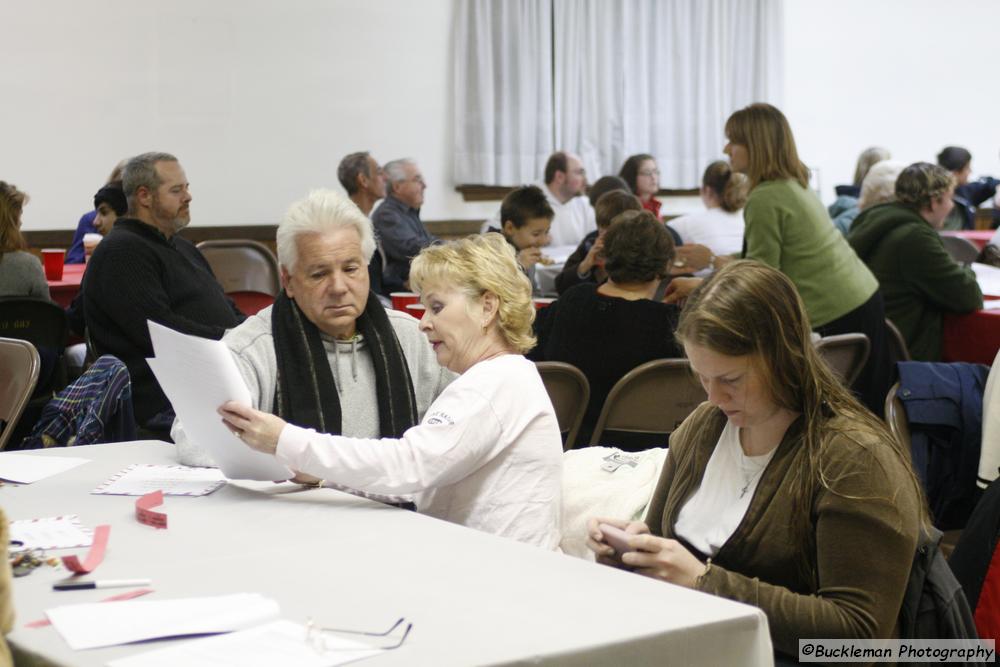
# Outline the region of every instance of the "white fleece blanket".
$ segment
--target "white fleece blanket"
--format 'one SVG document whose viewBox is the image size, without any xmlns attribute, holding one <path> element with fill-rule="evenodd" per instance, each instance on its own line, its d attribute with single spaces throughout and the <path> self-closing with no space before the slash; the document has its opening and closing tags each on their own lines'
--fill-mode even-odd
<svg viewBox="0 0 1000 667">
<path fill-rule="evenodd" d="M 563 460 L 562 523 L 562 539 L 560 545 L 563 553 L 594 561 L 593 553 L 586 547 L 586 523 L 590 517 L 601 517 L 639 520 L 645 517 L 647 507 L 660 476 L 660 472 L 667 455 L 667 448 L 652 449 L 639 452 L 625 452 L 611 447 L 586 447 L 565 452 Z"/>
</svg>

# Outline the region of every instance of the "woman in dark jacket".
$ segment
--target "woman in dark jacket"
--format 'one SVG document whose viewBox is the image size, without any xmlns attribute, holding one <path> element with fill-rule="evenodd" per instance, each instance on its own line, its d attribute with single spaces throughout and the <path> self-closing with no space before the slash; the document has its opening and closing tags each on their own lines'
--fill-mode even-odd
<svg viewBox="0 0 1000 667">
<path fill-rule="evenodd" d="M 923 361 L 938 361 L 941 356 L 943 312 L 969 312 L 982 307 L 982 295 L 973 271 L 956 263 L 945 249 L 938 231 L 952 210 L 955 179 L 945 168 L 927 163 L 916 163 L 903 170 L 895 183 L 896 201 L 867 209 L 854 221 L 847 240 L 879 281 L 887 316 L 902 333 L 912 358 Z"/>
</svg>

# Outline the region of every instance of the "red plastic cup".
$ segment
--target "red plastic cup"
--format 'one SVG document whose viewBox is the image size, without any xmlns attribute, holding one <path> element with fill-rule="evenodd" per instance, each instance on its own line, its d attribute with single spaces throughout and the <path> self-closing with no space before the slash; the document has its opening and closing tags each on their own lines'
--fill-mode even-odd
<svg viewBox="0 0 1000 667">
<path fill-rule="evenodd" d="M 534 306 L 535 304 L 536 309 L 541 309 L 546 307 L 553 303 L 557 299 L 553 298 L 545 298 L 539 297 L 537 298 L 533 298 Z"/>
<path fill-rule="evenodd" d="M 405 306 L 405 312 L 406 312 L 417 319 L 421 319 L 423 317 L 425 310 L 425 306 L 421 304 L 417 303 L 410 303 Z"/>
<path fill-rule="evenodd" d="M 52 281 L 62 281 L 65 256 L 65 249 L 43 249 L 41 252 L 43 258 L 44 270 L 46 279 Z"/>
<path fill-rule="evenodd" d="M 393 309 L 397 310 L 406 311 L 407 305 L 419 303 L 419 295 L 411 292 L 394 292 L 390 294 Z"/>
</svg>

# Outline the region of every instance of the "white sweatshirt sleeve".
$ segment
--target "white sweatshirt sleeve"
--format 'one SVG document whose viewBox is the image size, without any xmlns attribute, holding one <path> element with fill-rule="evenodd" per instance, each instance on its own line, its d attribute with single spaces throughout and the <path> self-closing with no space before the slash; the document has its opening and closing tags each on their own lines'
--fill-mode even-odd
<svg viewBox="0 0 1000 667">
<path fill-rule="evenodd" d="M 340 484 L 370 492 L 384 494 L 409 494 L 455 483 L 472 473 L 503 450 L 502 426 L 490 402 L 461 378 L 446 388 L 429 409 L 422 423 L 406 431 L 401 438 L 363 439 L 325 434 L 288 424 L 281 432 L 276 452 L 277 459 L 291 468 Z"/>
</svg>

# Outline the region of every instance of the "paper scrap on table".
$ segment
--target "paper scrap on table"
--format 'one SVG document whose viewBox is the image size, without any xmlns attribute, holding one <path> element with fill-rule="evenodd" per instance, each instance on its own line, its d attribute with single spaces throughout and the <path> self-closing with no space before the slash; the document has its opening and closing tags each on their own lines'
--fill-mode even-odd
<svg viewBox="0 0 1000 667">
<path fill-rule="evenodd" d="M 1000 299 L 986 299 L 984 301 L 983 310 L 1000 310 Z"/>
<path fill-rule="evenodd" d="M 327 633 L 323 634 L 325 650 L 320 651 L 307 642 L 305 626 L 286 620 L 278 620 L 256 627 L 229 634 L 200 639 L 111 661 L 108 667 L 174 667 L 179 664 L 188 667 L 272 667 L 277 664 L 286 667 L 332 667 L 380 654 L 382 649 L 373 649 L 360 642 Z"/>
<path fill-rule="evenodd" d="M 1000 268 L 985 264 L 979 263 L 972 263 L 971 267 L 976 275 L 977 281 L 983 294 L 993 296 L 1000 296 Z"/>
<path fill-rule="evenodd" d="M 88 462 L 91 459 L 77 457 L 47 456 L 13 453 L 0 453 L 0 479 L 21 483 L 32 483 L 60 473 Z"/>
<path fill-rule="evenodd" d="M 86 574 L 91 572 L 99 566 L 103 560 L 109 538 L 110 530 L 110 525 L 104 524 L 96 527 L 94 531 L 93 540 L 89 550 L 83 562 L 75 555 L 62 556 L 63 565 L 72 572 L 79 574 Z"/>
<path fill-rule="evenodd" d="M 135 502 L 135 511 L 137 520 L 141 523 L 161 529 L 167 529 L 167 517 L 166 513 L 153 510 L 152 508 L 163 504 L 163 492 L 159 490 L 140 497 Z"/>
<path fill-rule="evenodd" d="M 225 477 L 218 469 L 189 467 L 177 465 L 131 464 L 110 478 L 91 492 L 93 494 L 142 496 L 155 491 L 162 491 L 164 495 L 189 496 L 200 496 L 210 494 L 225 484 Z"/>
<path fill-rule="evenodd" d="M 20 520 L 10 522 L 10 539 L 22 542 L 24 549 L 54 549 L 88 547 L 93 543 L 93 531 L 82 526 L 78 515 L 66 515 L 62 516 Z"/>
<path fill-rule="evenodd" d="M 181 421 L 188 439 L 207 450 L 227 478 L 273 481 L 290 479 L 294 474 L 270 455 L 252 450 L 234 435 L 223 423 L 216 409 L 229 400 L 252 406 L 251 396 L 227 346 L 220 341 L 210 340 L 180 333 L 151 321 L 147 321 L 155 356 L 147 361 Z"/>
<path fill-rule="evenodd" d="M 128 600 L 112 604 L 92 603 L 60 606 L 46 611 L 48 619 L 72 649 L 76 650 L 123 644 L 159 638 L 227 632 L 247 628 L 278 617 L 280 611 L 277 601 L 258 594 L 240 594 L 167 600 Z"/>
</svg>

